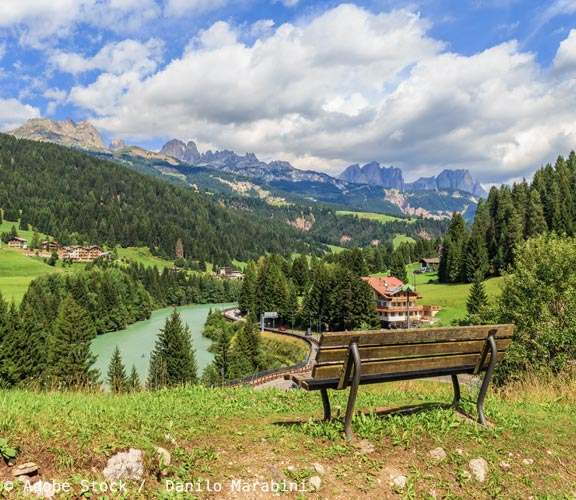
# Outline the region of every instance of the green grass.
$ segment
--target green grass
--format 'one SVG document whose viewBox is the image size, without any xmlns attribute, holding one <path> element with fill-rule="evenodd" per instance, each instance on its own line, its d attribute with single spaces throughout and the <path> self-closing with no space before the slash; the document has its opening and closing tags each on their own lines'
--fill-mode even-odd
<svg viewBox="0 0 576 500">
<path fill-rule="evenodd" d="M 331 252 L 335 254 L 340 252 L 344 250 L 344 248 L 339 246 L 333 245 L 325 245 L 330 248 Z"/>
<path fill-rule="evenodd" d="M 48 266 L 41 258 L 27 257 L 16 250 L 2 250 L 0 253 L 0 290 L 4 298 L 9 301 L 13 300 L 19 305 L 27 289 L 30 282 L 37 277 L 52 272 L 62 272 L 62 268 Z"/>
<path fill-rule="evenodd" d="M 422 295 L 422 299 L 418 303 L 430 305 L 437 305 L 442 306 L 442 310 L 435 316 L 445 325 L 450 325 L 453 319 L 463 319 L 467 316 L 466 305 L 470 288 L 473 284 L 452 284 L 438 283 L 436 273 L 421 275 L 419 277 L 427 277 L 432 282 L 423 284 L 417 285 L 417 291 Z M 501 285 L 504 279 L 500 277 L 488 279 L 484 282 L 488 297 L 495 297 L 501 293 Z"/>
<path fill-rule="evenodd" d="M 384 224 L 388 222 L 397 221 L 401 221 L 411 223 L 416 219 L 401 218 L 383 214 L 378 213 L 362 212 L 348 211 L 340 210 L 335 213 L 341 216 L 349 215 L 356 216 L 362 218 L 373 220 L 380 222 Z"/>
<path fill-rule="evenodd" d="M 398 234 L 394 237 L 393 242 L 393 248 L 395 249 L 402 243 L 406 242 L 411 243 L 415 243 L 416 240 L 412 237 L 401 234 Z"/>
<path fill-rule="evenodd" d="M 448 409 L 451 393 L 450 383 L 418 382 L 362 386 L 358 393 L 353 429 L 359 441 L 351 444 L 342 436 L 342 416 L 349 391 L 330 391 L 335 420 L 323 422 L 320 394 L 301 390 L 208 389 L 197 387 L 127 395 L 9 391 L 0 391 L 0 436 L 19 449 L 17 463 L 38 462 L 43 481 L 68 481 L 75 492 L 58 498 L 80 498 L 82 481 L 105 481 L 102 472 L 110 456 L 133 447 L 142 451 L 145 471 L 144 482 L 127 482 L 127 493 L 112 498 L 138 499 L 217 498 L 271 498 L 271 494 L 234 494 L 230 489 L 235 479 L 249 484 L 293 481 L 302 484 L 303 492 L 282 494 L 281 498 L 300 499 L 421 499 L 439 498 L 450 499 L 570 499 L 576 489 L 576 441 L 576 409 L 574 402 L 559 404 L 555 394 L 540 393 L 548 399 L 513 402 L 491 390 L 485 403 L 486 416 L 494 425 L 486 428 Z M 488 475 L 483 483 L 469 477 L 471 460 L 480 457 L 488 461 Z M 199 482 L 200 492 L 184 494 L 169 491 L 165 484 Z M 401 491 L 390 485 L 389 470 L 394 468 L 407 477 L 407 487 Z M 156 450 L 160 445 L 171 453 L 171 463 L 167 467 L 160 465 Z M 13 479 L 9 468 L 0 463 L 0 486 Z M 308 479 L 318 474 L 322 480 L 319 492 L 313 492 Z M 428 453 L 439 446 L 447 453 L 440 462 Z M 206 490 L 208 481 L 223 486 L 220 495 Z M 8 494 L 0 492 L 1 498 L 21 498 L 22 486 Z M 475 415 L 473 405 L 464 400 L 463 408 Z M 464 399 L 475 395 L 464 388 Z M 507 470 L 499 464 L 504 461 L 511 465 Z"/>
<path fill-rule="evenodd" d="M 117 251 L 119 260 L 128 259 L 139 264 L 143 264 L 147 267 L 151 267 L 155 266 L 161 269 L 173 266 L 175 262 L 162 259 L 151 254 L 149 248 L 145 247 L 132 247 L 124 248 L 118 247 Z"/>
<path fill-rule="evenodd" d="M 14 222 L 3 220 L 0 224 L 0 233 L 9 233 L 12 227 L 15 227 L 19 236 L 28 240 L 28 244 L 31 242 L 35 231 L 23 230 L 19 230 L 19 222 Z M 42 233 L 38 233 L 40 240 L 41 241 L 46 239 L 46 235 Z M 1 245 L 4 246 L 4 244 Z"/>
</svg>

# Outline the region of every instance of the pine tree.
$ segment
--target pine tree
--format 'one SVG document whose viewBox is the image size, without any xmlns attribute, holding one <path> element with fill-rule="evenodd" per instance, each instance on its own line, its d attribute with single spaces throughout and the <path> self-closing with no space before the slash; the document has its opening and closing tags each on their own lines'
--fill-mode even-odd
<svg viewBox="0 0 576 500">
<path fill-rule="evenodd" d="M 192 384 L 197 382 L 197 366 L 189 328 L 183 325 L 178 312 L 175 308 L 168 318 L 156 341 L 155 349 L 151 356 L 148 382 L 150 388 L 154 389 L 164 386 L 171 387 L 186 384 Z"/>
<path fill-rule="evenodd" d="M 532 189 L 529 196 L 528 208 L 526 214 L 525 237 L 530 238 L 546 232 L 548 228 L 544 215 L 544 211 L 539 192 L 537 189 Z"/>
<path fill-rule="evenodd" d="M 240 378 L 259 372 L 261 355 L 260 350 L 260 333 L 254 326 L 253 322 L 249 320 L 240 325 L 234 338 L 230 356 L 229 371 L 231 379 Z"/>
<path fill-rule="evenodd" d="M 390 271 L 389 269 L 391 275 L 397 278 L 405 284 L 408 280 L 406 269 L 406 264 L 404 259 L 401 253 L 396 251 L 392 254 L 392 258 L 390 266 Z"/>
<path fill-rule="evenodd" d="M 450 226 L 447 233 L 443 246 L 441 260 L 439 268 L 439 281 L 444 282 L 457 282 L 464 281 L 466 265 L 465 256 L 468 238 L 465 221 L 460 213 L 455 212 L 452 217 Z"/>
<path fill-rule="evenodd" d="M 47 341 L 48 357 L 48 373 L 54 385 L 66 388 L 77 388 L 90 387 L 97 384 L 99 372 L 91 367 L 97 358 L 90 351 L 90 343 L 96 334 L 95 326 L 87 313 L 71 296 L 67 296 L 61 303 L 58 309 L 58 314 Z"/>
<path fill-rule="evenodd" d="M 136 368 L 133 363 L 130 374 L 127 379 L 126 390 L 132 393 L 139 392 L 141 389 L 141 384 L 139 376 Z"/>
<path fill-rule="evenodd" d="M 113 393 L 122 393 L 126 391 L 128 386 L 128 378 L 126 374 L 126 370 L 121 358 L 121 354 L 117 344 L 116 346 L 109 364 L 107 374 L 107 382 L 110 388 Z"/>
<path fill-rule="evenodd" d="M 476 316 L 480 314 L 486 306 L 488 300 L 483 281 L 484 277 L 479 270 L 474 276 L 474 280 L 469 293 L 467 301 L 467 311 L 469 316 Z"/>
</svg>

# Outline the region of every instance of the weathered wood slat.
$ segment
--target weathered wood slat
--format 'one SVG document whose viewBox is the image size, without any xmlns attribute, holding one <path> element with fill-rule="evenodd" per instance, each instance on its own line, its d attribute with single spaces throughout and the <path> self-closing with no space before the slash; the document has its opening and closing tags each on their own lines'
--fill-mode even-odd
<svg viewBox="0 0 576 500">
<path fill-rule="evenodd" d="M 406 372 L 415 371 L 420 372 L 431 370 L 461 366 L 475 365 L 481 353 L 474 354 L 452 355 L 441 356 L 406 358 L 398 360 L 376 361 L 370 361 L 362 362 L 362 375 L 385 374 L 399 372 Z M 342 368 L 342 364 L 331 364 L 316 366 L 313 371 L 312 378 L 316 379 L 333 378 L 338 377 Z M 483 368 L 486 367 L 491 358 L 488 355 Z"/>
<path fill-rule="evenodd" d="M 321 347 L 347 347 L 351 339 L 355 337 L 360 337 L 360 346 L 373 345 L 385 345 L 404 344 L 408 342 L 419 343 L 446 341 L 479 340 L 485 339 L 490 331 L 496 330 L 496 338 L 512 338 L 513 325 L 482 325 L 476 326 L 418 329 L 396 331 L 390 330 L 326 333 L 322 334 L 320 341 Z"/>
<path fill-rule="evenodd" d="M 432 356 L 440 354 L 458 354 L 481 353 L 485 343 L 485 339 L 481 340 L 470 340 L 447 342 L 428 343 L 384 346 L 366 346 L 358 348 L 363 361 L 368 360 L 387 358 L 402 358 L 418 356 Z M 348 348 L 326 348 L 322 345 L 317 354 L 316 360 L 318 365 L 325 363 L 343 362 L 346 358 L 348 352 Z M 511 342 L 510 338 L 501 339 L 497 337 L 496 341 L 498 350 L 503 351 L 507 349 Z"/>
</svg>

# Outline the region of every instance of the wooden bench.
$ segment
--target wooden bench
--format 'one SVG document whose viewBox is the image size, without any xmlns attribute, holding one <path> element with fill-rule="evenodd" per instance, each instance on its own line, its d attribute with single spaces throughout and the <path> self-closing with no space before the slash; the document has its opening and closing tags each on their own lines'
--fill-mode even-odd
<svg viewBox="0 0 576 500">
<path fill-rule="evenodd" d="M 421 329 L 325 333 L 321 335 L 314 368 L 311 375 L 287 375 L 286 379 L 291 379 L 305 390 L 321 390 L 325 420 L 332 417 L 327 389 L 341 390 L 351 386 L 345 418 L 345 433 L 348 439 L 353 440 L 351 426 L 358 386 L 365 384 L 444 376 L 451 376 L 454 390 L 453 409 L 457 409 L 460 398 L 460 388 L 457 374 L 467 374 L 476 375 L 485 371 L 477 402 L 478 419 L 481 424 L 487 425 L 483 410 L 483 403 L 496 362 L 502 359 L 512 339 L 513 325 L 492 325 Z"/>
</svg>

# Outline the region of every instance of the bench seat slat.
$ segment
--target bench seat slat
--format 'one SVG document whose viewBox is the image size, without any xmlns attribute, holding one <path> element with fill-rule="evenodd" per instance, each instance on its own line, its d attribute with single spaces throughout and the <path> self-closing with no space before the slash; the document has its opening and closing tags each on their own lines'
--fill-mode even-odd
<svg viewBox="0 0 576 500">
<path fill-rule="evenodd" d="M 408 341 L 415 343 L 470 340 L 485 340 L 490 331 L 497 330 L 496 338 L 511 338 L 513 333 L 513 325 L 482 325 L 476 326 L 419 329 L 403 330 L 396 331 L 392 330 L 366 331 L 353 332 L 323 333 L 320 340 L 320 345 L 324 347 L 347 347 L 353 338 L 359 338 L 359 346 L 404 344 Z"/>
<path fill-rule="evenodd" d="M 461 374 L 473 374 L 475 367 L 474 365 L 447 368 L 441 368 L 433 370 L 415 371 L 406 371 L 393 373 L 369 375 L 363 375 L 360 380 L 360 385 L 388 382 L 418 379 L 422 379 Z M 309 391 L 323 389 L 338 389 L 339 378 L 314 379 L 305 374 L 295 375 L 286 375 L 285 378 L 295 382 L 304 389 Z"/>
<path fill-rule="evenodd" d="M 484 340 L 461 341 L 430 343 L 383 346 L 364 346 L 359 348 L 360 356 L 363 361 L 387 358 L 408 358 L 416 356 L 431 356 L 441 354 L 460 354 L 481 353 L 486 341 Z M 348 348 L 327 348 L 321 347 L 317 354 L 316 360 L 318 364 L 329 363 L 342 362 L 347 358 Z M 499 351 L 503 351 L 507 349 L 511 343 L 511 339 L 496 339 L 497 347 Z"/>
<path fill-rule="evenodd" d="M 383 374 L 414 371 L 415 372 L 424 372 L 444 368 L 449 369 L 471 365 L 474 367 L 479 358 L 479 354 L 465 354 L 461 355 L 446 355 L 430 357 L 419 357 L 388 360 L 364 361 L 361 364 L 361 370 L 362 376 L 366 375 Z M 314 367 L 312 374 L 312 379 L 318 379 L 337 378 L 341 374 L 343 364 L 328 364 Z M 483 368 L 487 367 L 490 360 L 490 354 L 486 358 Z"/>
</svg>

